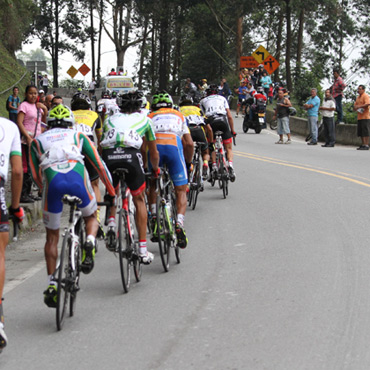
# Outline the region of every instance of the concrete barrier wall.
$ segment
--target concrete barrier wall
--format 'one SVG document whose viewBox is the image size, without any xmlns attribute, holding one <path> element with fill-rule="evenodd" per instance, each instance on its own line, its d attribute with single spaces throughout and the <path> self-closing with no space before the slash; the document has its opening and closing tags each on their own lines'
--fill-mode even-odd
<svg viewBox="0 0 370 370">
<path fill-rule="evenodd" d="M 343 124 L 345 125 L 336 125 L 336 143 L 347 145 L 353 145 L 357 146 L 361 145 L 361 139 L 357 135 L 357 125 Z M 297 134 L 306 137 L 309 132 L 308 128 L 307 119 L 293 116 L 295 117 L 290 117 L 290 129 L 293 134 Z M 267 122 L 271 122 L 273 115 L 273 111 L 267 111 Z M 321 135 L 318 140 L 325 140 Z"/>
</svg>

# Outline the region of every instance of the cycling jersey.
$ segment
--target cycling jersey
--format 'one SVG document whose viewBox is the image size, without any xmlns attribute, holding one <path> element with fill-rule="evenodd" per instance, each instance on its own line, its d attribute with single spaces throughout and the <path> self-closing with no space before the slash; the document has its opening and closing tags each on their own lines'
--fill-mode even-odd
<svg viewBox="0 0 370 370">
<path fill-rule="evenodd" d="M 229 106 L 227 100 L 223 96 L 214 94 L 216 95 L 210 95 L 202 99 L 200 103 L 200 107 L 202 111 L 207 118 L 212 116 L 219 115 L 226 115 L 227 113 L 227 109 L 229 109 Z"/>
<path fill-rule="evenodd" d="M 190 133 L 187 125 L 186 120 L 183 114 L 176 110 L 171 108 L 162 108 L 157 111 L 152 112 L 148 117 L 152 119 L 155 133 L 169 133 L 174 134 L 181 138 L 185 134 Z"/>
<path fill-rule="evenodd" d="M 96 130 L 99 135 L 102 130 L 102 125 L 101 120 L 99 116 L 96 112 L 88 110 L 75 110 L 73 112 L 75 120 L 75 127 L 76 131 L 81 132 L 85 134 L 93 141 L 93 134 Z"/>
<path fill-rule="evenodd" d="M 189 126 L 193 125 L 197 126 L 201 125 L 205 125 L 205 123 L 201 109 L 196 106 L 190 105 L 180 106 L 180 112 L 186 117 Z"/>
<path fill-rule="evenodd" d="M 34 180 L 39 187 L 43 189 L 43 220 L 46 227 L 53 230 L 59 228 L 61 214 L 63 206 L 61 199 L 64 194 L 74 195 L 79 197 L 82 201 L 80 207 L 83 217 L 91 216 L 97 207 L 95 196 L 83 161 L 84 155 L 89 159 L 98 172 L 110 195 L 114 195 L 115 191 L 111 182 L 110 174 L 90 139 L 85 134 L 72 130 L 59 128 L 55 128 L 45 132 L 33 140 L 30 149 L 30 162 L 31 172 Z"/>
<path fill-rule="evenodd" d="M 9 158 L 14 155 L 22 156 L 21 151 L 20 136 L 18 127 L 11 121 L 5 118 L 0 117 L 0 177 L 6 182 L 8 174 Z"/>
<path fill-rule="evenodd" d="M 121 147 L 130 147 L 140 149 L 143 142 L 144 135 L 147 141 L 155 141 L 155 135 L 152 122 L 147 116 L 139 113 L 125 114 L 127 113 L 118 113 L 109 117 L 104 121 L 103 130 L 103 134 L 101 142 L 102 149 Z"/>
</svg>

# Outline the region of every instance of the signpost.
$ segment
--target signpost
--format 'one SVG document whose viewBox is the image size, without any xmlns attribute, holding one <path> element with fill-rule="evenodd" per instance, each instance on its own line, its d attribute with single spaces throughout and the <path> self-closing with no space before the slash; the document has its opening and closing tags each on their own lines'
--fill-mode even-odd
<svg viewBox="0 0 370 370">
<path fill-rule="evenodd" d="M 47 67 L 46 66 L 46 61 L 27 61 L 26 64 L 27 69 L 34 72 L 35 74 L 35 86 L 37 86 L 37 77 L 38 71 L 46 71 Z"/>
<path fill-rule="evenodd" d="M 261 44 L 252 54 L 252 56 L 244 56 L 240 58 L 240 68 L 254 68 L 258 67 L 261 63 L 268 74 L 272 74 L 279 66 L 280 64 Z"/>
</svg>

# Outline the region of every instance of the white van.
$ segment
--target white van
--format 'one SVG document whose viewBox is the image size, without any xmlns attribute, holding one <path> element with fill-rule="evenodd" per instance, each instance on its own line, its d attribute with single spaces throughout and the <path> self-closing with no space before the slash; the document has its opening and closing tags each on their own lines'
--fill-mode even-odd
<svg viewBox="0 0 370 370">
<path fill-rule="evenodd" d="M 121 93 L 128 92 L 134 89 L 134 86 L 132 78 L 127 76 L 119 75 L 115 75 L 109 76 L 110 75 L 106 76 L 101 79 L 101 83 L 100 85 L 103 90 L 108 90 L 111 92 L 116 91 L 114 92 Z"/>
</svg>

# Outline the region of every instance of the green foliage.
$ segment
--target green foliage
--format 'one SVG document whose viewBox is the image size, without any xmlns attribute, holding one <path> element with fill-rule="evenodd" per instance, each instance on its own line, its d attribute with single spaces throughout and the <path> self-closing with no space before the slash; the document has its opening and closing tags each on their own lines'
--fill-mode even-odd
<svg viewBox="0 0 370 370">
<path fill-rule="evenodd" d="M 318 95 L 322 101 L 323 94 L 322 89 L 320 83 L 320 79 L 315 72 L 314 72 L 302 67 L 300 76 L 295 79 L 295 83 L 294 90 L 292 94 L 300 107 L 310 98 L 311 94 L 311 89 L 315 87 L 318 91 Z"/>
<path fill-rule="evenodd" d="M 88 87 L 87 84 L 85 84 L 84 80 L 69 79 L 65 79 L 60 82 L 59 87 L 64 88 L 72 89 L 76 90 L 79 88 L 85 89 Z"/>
</svg>

